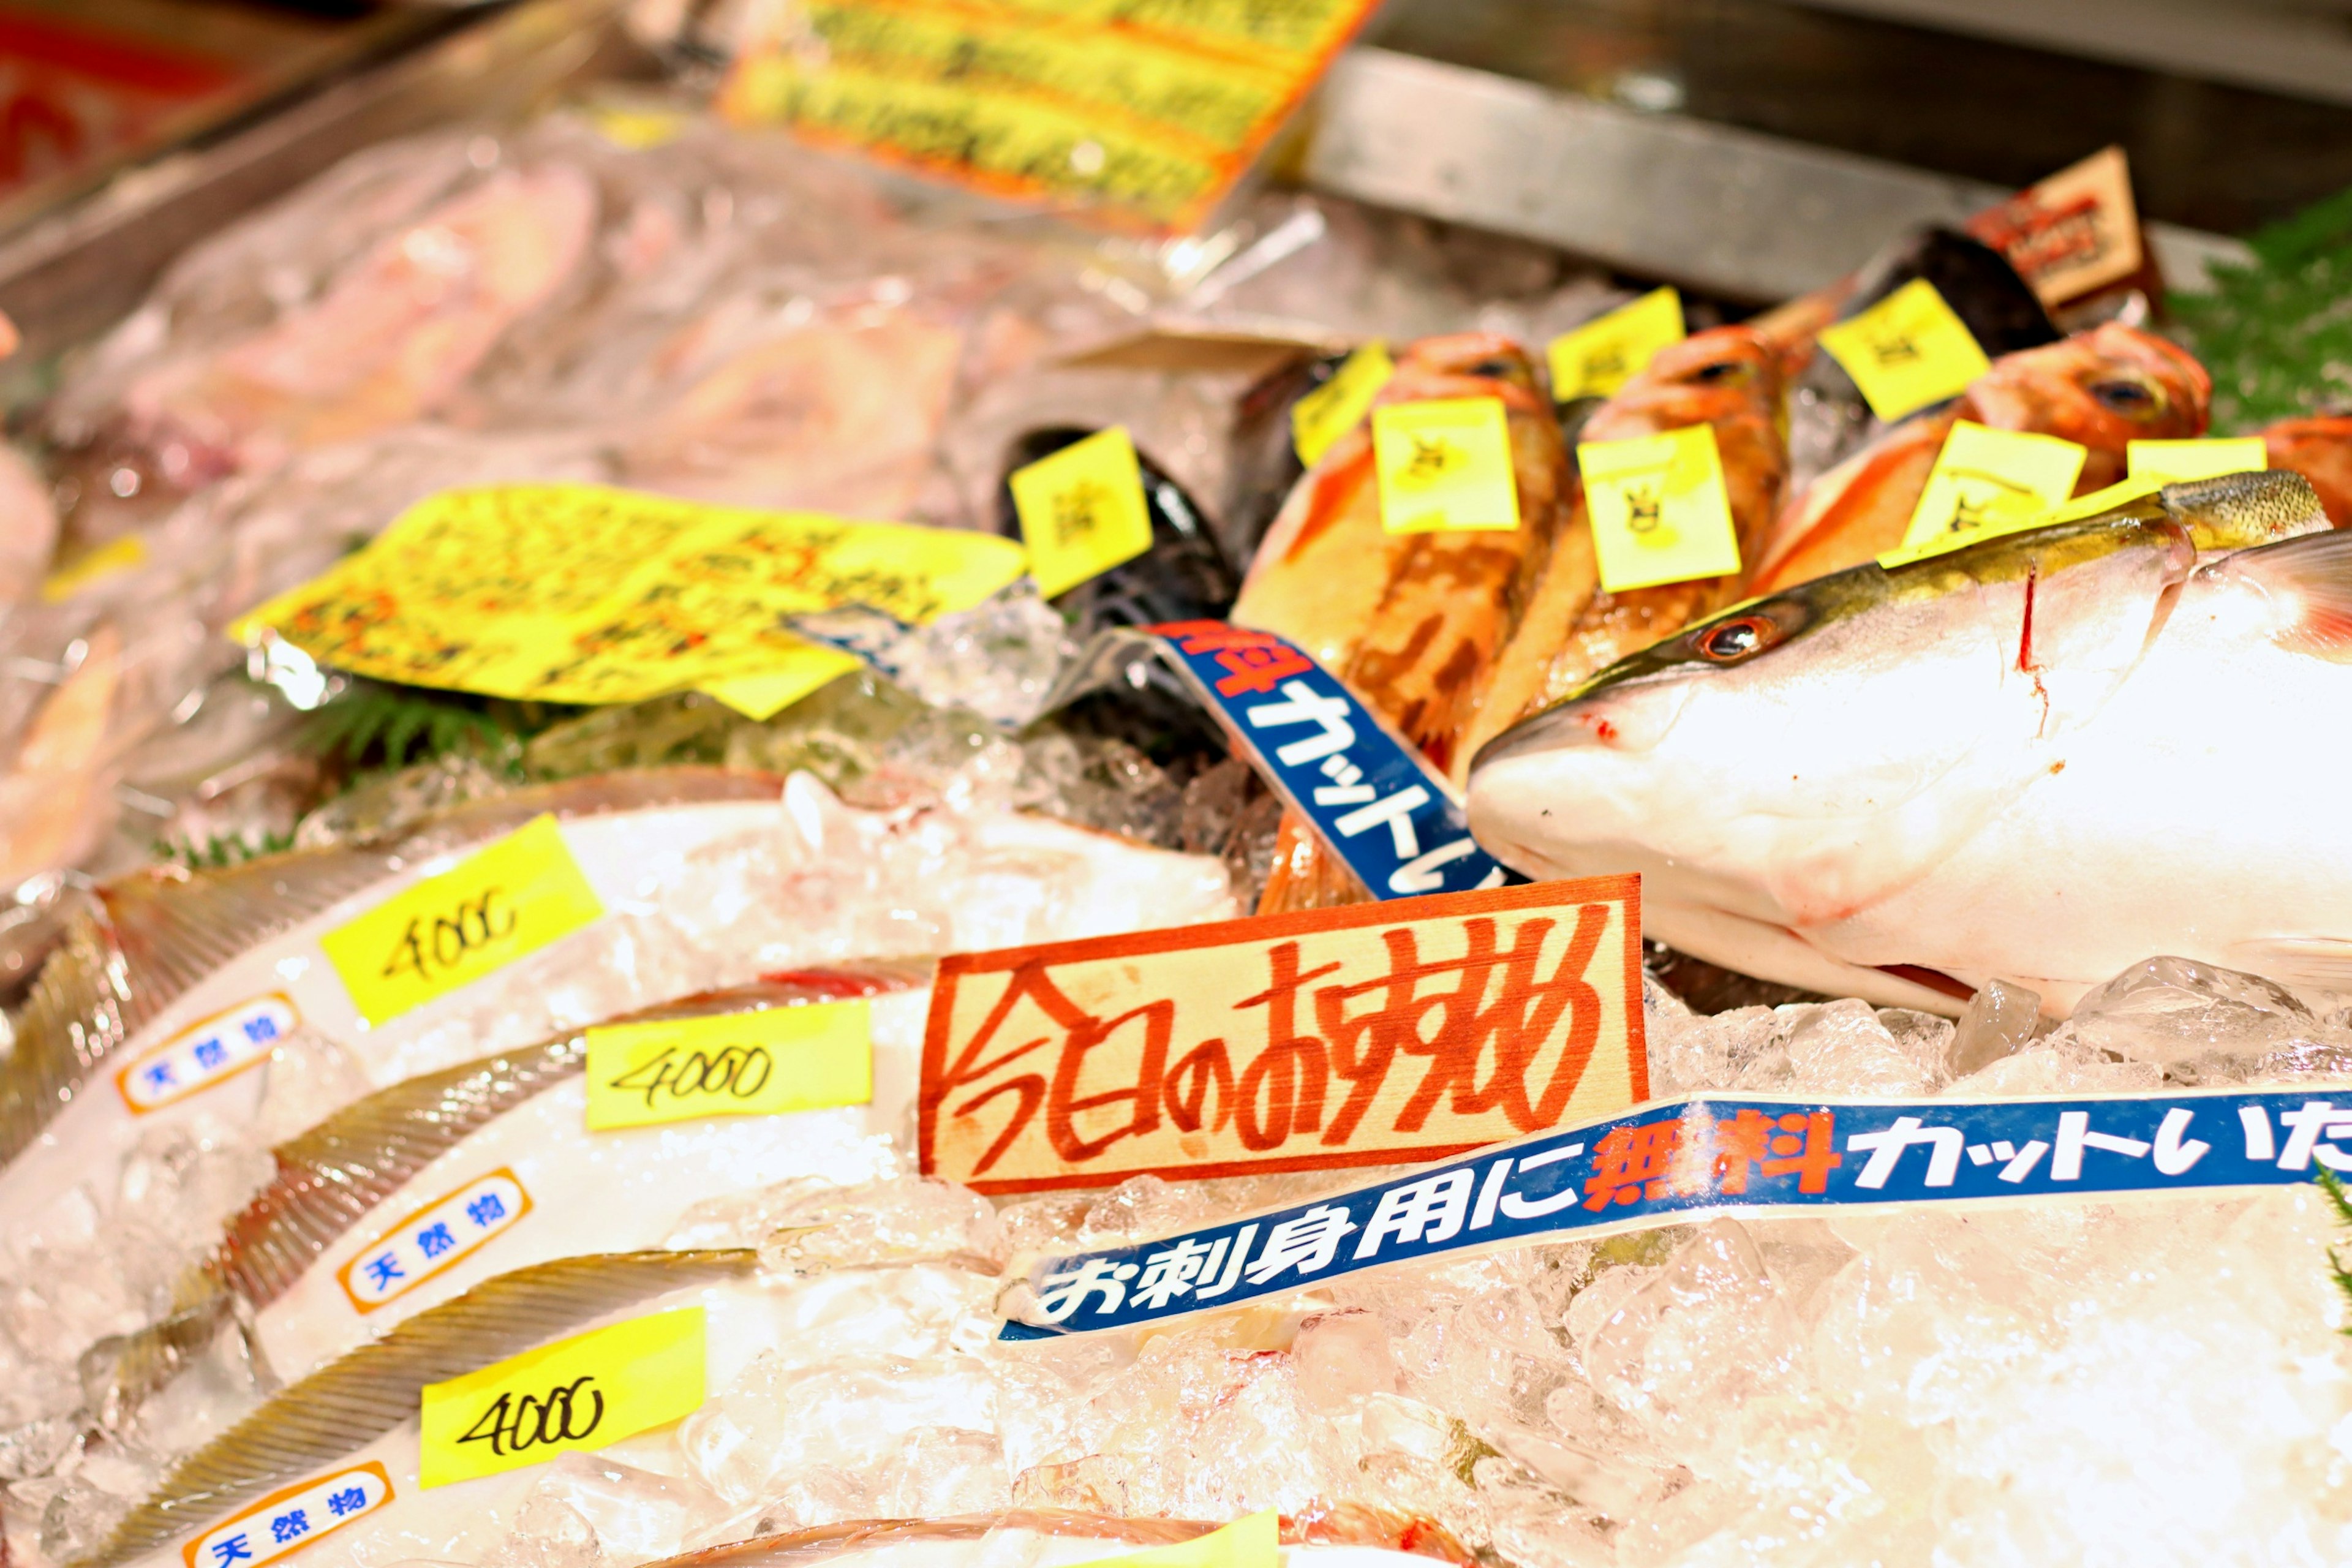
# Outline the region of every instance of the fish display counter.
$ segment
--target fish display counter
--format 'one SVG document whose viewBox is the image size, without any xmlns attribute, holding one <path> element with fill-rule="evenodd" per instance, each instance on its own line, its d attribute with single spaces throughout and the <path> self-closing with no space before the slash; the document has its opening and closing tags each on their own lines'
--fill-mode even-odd
<svg viewBox="0 0 2352 1568">
<path fill-rule="evenodd" d="M 2131 268 L 2054 280 L 2029 218 L 1893 229 L 1838 282 L 1759 312 L 1519 242 L 1293 187 L 1248 190 L 1184 238 L 1051 221 L 716 117 L 677 94 L 598 92 L 376 142 L 184 249 L 128 315 L 43 364 L 0 463 L 0 1542 L 28 1568 L 614 1568 L 875 1561 L 875 1568 L 1400 1568 L 2339 1562 L 2352 1556 L 2352 910 L 2336 781 L 2352 668 L 2352 422 L 2327 375 L 2284 376 L 2272 346 L 2331 342 L 2352 223 L 2325 205 L 2190 300 Z"/>
</svg>

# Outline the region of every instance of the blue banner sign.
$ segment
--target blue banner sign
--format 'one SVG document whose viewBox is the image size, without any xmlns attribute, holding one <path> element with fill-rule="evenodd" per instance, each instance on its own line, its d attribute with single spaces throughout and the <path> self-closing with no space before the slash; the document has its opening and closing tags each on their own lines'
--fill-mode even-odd
<svg viewBox="0 0 2352 1568">
<path fill-rule="evenodd" d="M 1465 811 L 1444 779 L 1419 752 L 1391 731 L 1343 684 L 1297 647 L 1276 635 L 1215 621 L 1189 621 L 1151 626 L 1165 657 L 1251 757 L 1260 773 L 1379 899 L 1500 887 L 1526 880 L 1490 858 L 1469 836 Z"/>
<path fill-rule="evenodd" d="M 1341 1194 L 1139 1244 L 1044 1260 L 1030 1271 L 1034 1321 L 1006 1323 L 1006 1340 L 1128 1327 L 1296 1291 L 1358 1270 L 1504 1244 L 1574 1238 L 1728 1215 L 1759 1217 L 1817 1215 L 1826 1209 L 1927 1202 L 1979 1204 L 2279 1185 L 2312 1181 L 2315 1167 L 2352 1173 L 2352 1095 L 2343 1105 L 2300 1091 L 2185 1092 L 2073 1099 L 1832 1103 L 1786 1097 L 1698 1096 L 1656 1102 L 1584 1126 L 1547 1131 Z"/>
</svg>

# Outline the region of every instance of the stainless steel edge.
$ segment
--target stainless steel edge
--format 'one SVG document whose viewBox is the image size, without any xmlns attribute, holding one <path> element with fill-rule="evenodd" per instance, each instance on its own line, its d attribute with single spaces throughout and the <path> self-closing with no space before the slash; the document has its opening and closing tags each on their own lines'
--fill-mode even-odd
<svg viewBox="0 0 2352 1568">
<path fill-rule="evenodd" d="M 1682 117 L 1647 114 L 1496 75 L 1362 47 L 1341 57 L 1320 92 L 1300 168 L 1305 184 L 1374 204 L 1544 241 L 1629 272 L 1761 303 L 1788 298 L 1842 278 L 1903 227 L 1926 221 L 1958 222 L 2010 194 L 1996 187 Z M 2150 241 L 2174 287 L 2200 287 L 2207 260 L 2243 255 L 2238 241 L 2158 225 Z"/>
<path fill-rule="evenodd" d="M 411 53 L 339 81 L 201 150 L 177 153 L 121 174 L 104 190 L 0 242 L 0 305 L 25 336 L 24 365 L 100 331 L 133 308 L 179 253 L 244 213 L 282 195 L 354 151 L 386 139 L 462 119 L 507 116 L 585 66 L 608 44 L 620 0 L 524 0 Z"/>
</svg>

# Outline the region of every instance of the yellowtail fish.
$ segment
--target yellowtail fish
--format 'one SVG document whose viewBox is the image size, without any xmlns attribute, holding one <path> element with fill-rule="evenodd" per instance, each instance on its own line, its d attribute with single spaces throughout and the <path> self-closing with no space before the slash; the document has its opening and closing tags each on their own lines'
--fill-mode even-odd
<svg viewBox="0 0 2352 1568">
<path fill-rule="evenodd" d="M 2279 791 L 2340 774 L 2345 741 L 2330 717 L 2352 705 L 2352 535 L 2328 531 L 2312 488 L 2296 474 L 2258 473 L 2178 486 L 2087 521 L 2008 536 L 1891 571 L 1864 565 L 1747 603 L 1618 665 L 1489 745 L 1472 767 L 1468 814 L 1483 846 L 1536 878 L 1639 871 L 1648 933 L 1716 964 L 1811 990 L 1953 1013 L 1969 992 L 1995 977 L 2023 983 L 2062 1014 L 2092 984 L 2151 954 L 2176 954 L 2331 991 L 2352 988 L 2352 816 L 2281 805 Z"/>
</svg>

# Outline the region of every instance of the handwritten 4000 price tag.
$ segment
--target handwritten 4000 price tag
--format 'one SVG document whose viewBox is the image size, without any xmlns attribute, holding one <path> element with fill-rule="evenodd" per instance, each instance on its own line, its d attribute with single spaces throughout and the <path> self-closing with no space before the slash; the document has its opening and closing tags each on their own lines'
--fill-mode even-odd
<svg viewBox="0 0 2352 1568">
<path fill-rule="evenodd" d="M 484 976 L 594 922 L 604 911 L 551 816 L 543 816 L 439 875 L 428 878 L 322 937 L 320 942 L 366 1021 L 377 1026 Z"/>
<path fill-rule="evenodd" d="M 429 1489 L 541 1463 L 566 1450 L 598 1448 L 692 1413 L 706 1398 L 704 1309 L 694 1307 L 632 1320 L 541 1347 L 448 1382 L 427 1384 L 422 1390 L 420 1483 Z"/>
<path fill-rule="evenodd" d="M 594 1027 L 587 1031 L 587 1126 L 592 1130 L 636 1126 L 728 1114 L 772 1114 L 866 1103 L 873 1098 L 870 1005 L 862 998 L 740 1014 Z"/>
<path fill-rule="evenodd" d="M 1184 1178 L 1431 1159 L 1636 1102 L 1648 1093 L 1640 988 L 1638 881 L 1622 877 L 1517 886 L 945 958 L 936 977 L 919 1099 L 922 1170 L 992 1194 L 1109 1185 L 1141 1173 Z"/>
</svg>

